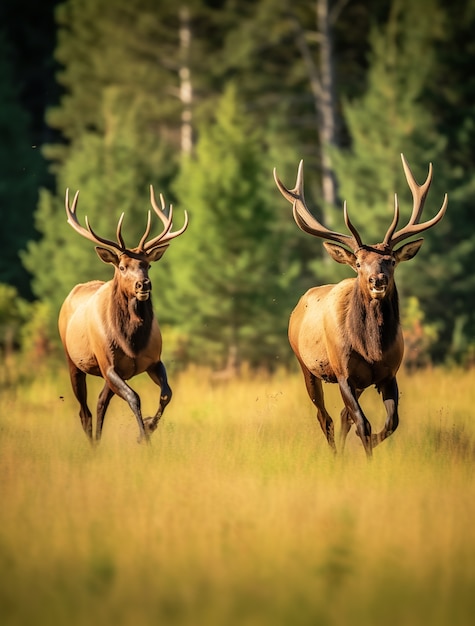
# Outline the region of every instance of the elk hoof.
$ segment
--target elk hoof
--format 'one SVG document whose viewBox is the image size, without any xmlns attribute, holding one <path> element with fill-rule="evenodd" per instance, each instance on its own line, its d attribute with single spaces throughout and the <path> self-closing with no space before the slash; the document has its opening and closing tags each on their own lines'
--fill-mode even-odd
<svg viewBox="0 0 475 626">
<path fill-rule="evenodd" d="M 146 445 L 150 444 L 150 439 L 149 434 L 146 430 L 145 432 L 142 436 L 142 434 L 139 435 L 137 439 L 137 443 L 141 445 L 145 444 Z"/>
<path fill-rule="evenodd" d="M 159 416 L 145 418 L 143 421 L 144 425 L 145 433 L 148 435 L 152 433 L 157 429 L 158 425 L 161 415 L 157 415 Z"/>
</svg>

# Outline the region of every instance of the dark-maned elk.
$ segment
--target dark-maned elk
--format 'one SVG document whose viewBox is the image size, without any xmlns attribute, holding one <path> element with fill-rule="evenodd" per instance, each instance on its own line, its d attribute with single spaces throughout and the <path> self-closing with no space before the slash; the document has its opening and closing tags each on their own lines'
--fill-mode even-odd
<svg viewBox="0 0 475 626">
<path fill-rule="evenodd" d="M 351 266 L 357 274 L 356 278 L 346 279 L 335 285 L 326 285 L 312 288 L 302 297 L 291 315 L 289 326 L 289 341 L 302 369 L 308 394 L 316 407 L 318 420 L 332 450 L 336 452 L 333 422 L 325 407 L 321 382 L 338 383 L 345 406 L 341 413 L 341 450 L 353 422 L 368 457 L 372 456 L 372 449 L 394 432 L 398 425 L 398 390 L 396 375 L 403 357 L 404 343 L 400 324 L 398 295 L 394 279 L 395 268 L 400 262 L 412 259 L 420 249 L 424 239 L 417 239 L 394 249 L 397 244 L 432 227 L 443 218 L 448 202 L 446 194 L 440 211 L 430 220 L 420 223 L 424 203 L 432 178 L 432 164 L 426 180 L 421 186 L 417 184 L 403 155 L 401 155 L 405 175 L 413 197 L 413 209 L 408 224 L 397 231 L 399 204 L 395 194 L 394 217 L 382 242 L 374 245 L 365 245 L 349 218 L 345 202 L 344 207 L 345 223 L 351 235 L 331 231 L 319 222 L 308 210 L 304 199 L 303 162 L 300 162 L 295 189 L 288 190 L 273 171 L 276 183 L 281 193 L 293 206 L 294 219 L 300 228 L 311 235 L 342 244 L 324 243 L 326 250 L 335 261 Z M 359 403 L 359 398 L 363 391 L 373 385 L 381 392 L 387 415 L 383 430 L 372 435 L 371 427 Z"/>
<path fill-rule="evenodd" d="M 105 382 L 98 399 L 95 441 L 100 441 L 105 413 L 114 394 L 127 401 L 136 418 L 140 431 L 139 441 L 149 440 L 150 433 L 155 430 L 166 406 L 170 401 L 172 393 L 167 380 L 166 370 L 161 359 L 162 339 L 158 323 L 153 312 L 151 297 L 152 284 L 148 274 L 151 263 L 160 259 L 166 250 L 171 240 L 184 232 L 188 224 L 188 217 L 186 213 L 183 228 L 173 232 L 172 227 L 173 210 L 171 205 L 167 218 L 164 199 L 161 195 L 162 210 L 156 203 L 152 186 L 150 186 L 151 205 L 163 224 L 162 232 L 147 242 L 151 227 L 151 214 L 149 210 L 146 228 L 137 248 L 126 248 L 121 232 L 124 213 L 120 217 L 117 227 L 117 243 L 99 236 L 93 230 L 85 217 L 86 229 L 79 224 L 76 212 L 79 191 L 75 195 L 70 208 L 67 189 L 65 203 L 68 222 L 80 235 L 99 245 L 95 249 L 101 260 L 114 266 L 114 277 L 107 282 L 97 280 L 76 285 L 66 299 L 59 314 L 59 331 L 68 362 L 73 391 L 80 405 L 80 415 L 82 426 L 89 439 L 93 442 L 92 416 L 87 404 L 86 374 L 101 376 Z M 158 409 L 154 417 L 143 419 L 139 396 L 125 381 L 145 371 L 161 389 Z"/>
</svg>

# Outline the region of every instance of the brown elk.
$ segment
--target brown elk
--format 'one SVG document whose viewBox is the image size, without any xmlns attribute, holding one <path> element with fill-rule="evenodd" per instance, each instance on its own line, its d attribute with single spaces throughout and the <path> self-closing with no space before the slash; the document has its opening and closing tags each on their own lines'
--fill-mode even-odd
<svg viewBox="0 0 475 626">
<path fill-rule="evenodd" d="M 419 223 L 432 178 L 432 164 L 424 184 L 418 185 L 403 155 L 401 155 L 404 172 L 413 197 L 413 209 L 408 224 L 396 232 L 399 215 L 398 199 L 395 194 L 394 217 L 382 242 L 375 245 L 365 245 L 349 218 L 345 201 L 344 206 L 345 223 L 351 235 L 330 231 L 309 212 L 304 199 L 303 161 L 300 162 L 295 188 L 288 190 L 274 172 L 274 178 L 281 193 L 293 206 L 294 218 L 299 228 L 312 235 L 344 245 L 324 242 L 325 249 L 336 262 L 349 265 L 357 274 L 356 278 L 348 278 L 335 285 L 326 285 L 312 288 L 302 297 L 291 315 L 289 326 L 289 341 L 302 369 L 308 394 L 316 407 L 318 420 L 332 450 L 336 452 L 333 422 L 325 407 L 322 382 L 338 383 L 344 404 L 341 414 L 341 447 L 343 451 L 348 432 L 353 422 L 368 457 L 372 456 L 372 449 L 394 432 L 398 425 L 398 390 L 396 375 L 403 357 L 404 343 L 400 323 L 398 295 L 394 279 L 395 268 L 400 262 L 409 260 L 417 254 L 423 242 L 422 237 L 394 249 L 397 244 L 432 227 L 440 221 L 445 213 L 448 201 L 446 194 L 440 211 L 430 220 Z M 374 385 L 382 397 L 386 411 L 386 420 L 381 432 L 372 435 L 371 426 L 358 402 L 363 390 Z"/>
<path fill-rule="evenodd" d="M 114 265 L 114 277 L 108 282 L 96 280 L 75 286 L 65 300 L 59 315 L 59 331 L 68 362 L 73 391 L 80 405 L 80 415 L 82 426 L 89 439 L 93 441 L 92 416 L 87 404 L 86 374 L 102 377 L 105 382 L 98 399 L 95 441 L 100 441 L 105 413 L 114 394 L 127 401 L 136 418 L 139 428 L 139 441 L 148 441 L 172 396 L 165 367 L 161 359 L 162 339 L 158 323 L 153 312 L 151 297 L 152 284 L 148 274 L 151 263 L 160 259 L 173 238 L 182 234 L 187 229 L 188 217 L 185 211 L 185 222 L 181 229 L 172 232 L 172 205 L 166 216 L 164 198 L 160 195 L 162 210 L 156 203 L 152 186 L 149 187 L 152 207 L 163 224 L 162 232 L 147 242 L 151 227 L 151 214 L 149 210 L 146 229 L 137 247 L 127 249 L 121 231 L 124 214 L 120 217 L 117 227 L 117 242 L 100 237 L 93 230 L 85 217 L 86 229 L 78 221 L 76 213 L 79 190 L 75 195 L 70 208 L 68 199 L 69 190 L 66 191 L 65 204 L 68 223 L 82 236 L 99 245 L 95 249 L 101 261 Z M 154 417 L 142 418 L 140 397 L 125 381 L 145 371 L 161 389 L 158 409 Z"/>
</svg>

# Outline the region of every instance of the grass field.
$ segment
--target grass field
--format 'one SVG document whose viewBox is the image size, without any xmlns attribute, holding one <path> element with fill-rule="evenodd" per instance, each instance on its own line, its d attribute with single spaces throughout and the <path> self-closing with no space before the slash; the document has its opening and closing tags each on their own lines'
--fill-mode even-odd
<svg viewBox="0 0 475 626">
<path fill-rule="evenodd" d="M 400 429 L 377 449 L 369 464 L 357 437 L 350 432 L 345 458 L 332 458 L 298 373 L 248 377 L 212 388 L 206 371 L 191 370 L 171 379 L 175 396 L 149 446 L 137 445 L 137 426 L 127 404 L 115 398 L 111 404 L 100 447 L 92 451 L 82 431 L 64 367 L 39 370 L 35 380 L 3 388 L 0 428 L 0 622 L 5 626 L 123 626 L 159 625 L 222 626 L 313 625 L 456 626 L 473 624 L 475 612 L 475 427 L 473 416 L 475 389 L 473 372 L 435 370 L 400 376 Z M 157 390 L 147 377 L 138 377 L 132 385 L 141 395 L 146 415 L 156 411 Z M 375 390 L 363 395 L 363 404 L 374 428 L 381 427 L 385 414 Z M 337 418 L 341 405 L 336 386 L 326 386 L 329 411 Z M 100 382 L 90 383 L 90 406 L 94 408 Z"/>
</svg>

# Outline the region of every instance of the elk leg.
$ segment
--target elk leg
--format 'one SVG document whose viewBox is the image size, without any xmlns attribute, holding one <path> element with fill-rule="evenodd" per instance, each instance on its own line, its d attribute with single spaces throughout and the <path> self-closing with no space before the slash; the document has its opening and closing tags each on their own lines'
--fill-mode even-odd
<svg viewBox="0 0 475 626">
<path fill-rule="evenodd" d="M 313 374 L 302 364 L 301 364 L 307 391 L 311 400 L 317 409 L 317 418 L 330 446 L 334 453 L 336 453 L 336 447 L 334 437 L 334 425 L 331 417 L 326 410 L 324 403 L 324 398 L 321 379 L 319 379 Z"/>
<path fill-rule="evenodd" d="M 344 452 L 345 445 L 347 436 L 350 430 L 353 423 L 351 419 L 350 414 L 346 406 L 341 412 L 340 417 L 341 423 L 340 438 L 340 442 L 341 452 Z"/>
<path fill-rule="evenodd" d="M 366 454 L 369 459 L 372 455 L 372 445 L 371 426 L 364 414 L 358 402 L 359 393 L 351 385 L 348 380 L 344 378 L 340 378 L 338 381 L 341 394 L 346 408 L 355 424 L 358 436 L 361 438 Z"/>
<path fill-rule="evenodd" d="M 399 423 L 398 412 L 398 401 L 399 393 L 396 378 L 393 378 L 380 388 L 387 414 L 386 422 L 382 430 L 378 433 L 372 435 L 372 446 L 374 447 L 382 442 L 386 438 L 390 436 L 397 428 Z"/>
<path fill-rule="evenodd" d="M 87 404 L 87 397 L 86 374 L 77 368 L 72 361 L 69 361 L 70 378 L 73 391 L 80 405 L 80 417 L 82 426 L 84 431 L 90 440 L 92 441 L 92 415 Z"/>
<path fill-rule="evenodd" d="M 351 418 L 351 414 L 346 407 L 341 411 L 341 415 L 340 417 L 341 421 L 340 442 L 341 448 L 341 452 L 343 452 L 345 447 L 346 439 L 349 432 L 353 423 Z M 362 391 L 357 391 L 356 394 L 358 400 L 361 395 Z"/>
<path fill-rule="evenodd" d="M 99 396 L 97 406 L 97 412 L 96 433 L 95 438 L 98 443 L 101 438 L 104 417 L 110 402 L 111 398 L 113 397 L 114 393 L 109 386 L 107 382 L 105 382 L 104 386 Z"/>
<path fill-rule="evenodd" d="M 156 430 L 159 421 L 166 407 L 169 403 L 172 397 L 172 391 L 168 383 L 166 368 L 161 360 L 146 371 L 150 377 L 161 389 L 159 406 L 154 417 L 146 418 L 144 422 L 147 430 L 150 433 Z"/>
<path fill-rule="evenodd" d="M 148 444 L 149 440 L 148 432 L 145 431 L 141 410 L 140 396 L 120 377 L 112 366 L 107 369 L 105 377 L 106 382 L 112 391 L 127 402 L 135 416 L 139 427 L 139 443 L 145 440 Z"/>
</svg>

